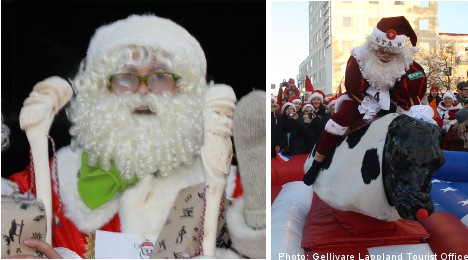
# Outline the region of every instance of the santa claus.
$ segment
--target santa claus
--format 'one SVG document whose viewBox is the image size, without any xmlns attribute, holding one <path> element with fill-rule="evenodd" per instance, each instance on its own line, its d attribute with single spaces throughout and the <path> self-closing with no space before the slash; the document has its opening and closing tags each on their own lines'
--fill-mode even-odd
<svg viewBox="0 0 468 260">
<path fill-rule="evenodd" d="M 75 94 L 67 111 L 68 118 L 73 123 L 70 132 L 72 138 L 71 145 L 58 151 L 56 155 L 57 163 L 53 170 L 53 249 L 46 243 L 32 239 L 24 240 L 26 245 L 37 249 L 50 258 L 95 257 L 94 253 L 105 249 L 97 247 L 98 231 L 111 231 L 109 239 L 125 240 L 122 234 L 140 238 L 167 247 L 169 242 L 159 236 L 174 219 L 168 219 L 172 210 L 183 206 L 174 204 L 180 191 L 201 184 L 207 192 L 198 193 L 208 204 L 209 198 L 217 200 L 218 209 L 232 158 L 231 127 L 236 98 L 231 87 L 212 83 L 208 85 L 205 78 L 207 65 L 204 53 L 198 41 L 183 28 L 170 20 L 151 15 L 133 15 L 125 19 L 100 27 L 92 38 L 85 59 L 72 83 Z M 236 206 L 238 214 L 232 213 L 239 218 L 227 220 L 228 229 L 242 229 L 242 234 L 232 232 L 243 238 L 234 241 L 243 241 L 257 246 L 255 252 L 243 250 L 243 246 L 237 242 L 236 252 L 244 256 L 258 258 L 265 255 L 265 205 L 256 200 L 252 203 L 251 197 Z M 202 214 L 201 236 L 185 238 L 185 241 L 199 240 L 199 248 L 194 252 L 169 252 L 170 256 L 184 255 L 190 257 L 200 254 L 215 256 L 211 249 L 205 248 L 206 240 L 215 241 L 217 234 L 206 229 L 218 220 L 218 211 L 215 206 L 214 214 L 201 202 Z M 19 183 L 23 191 L 29 190 L 30 179 L 27 171 L 9 178 Z M 184 208 L 184 216 L 192 216 L 193 209 Z M 175 242 L 181 244 L 186 229 Z"/>
<path fill-rule="evenodd" d="M 351 55 L 347 63 L 345 78 L 345 85 L 347 93 L 339 98 L 335 106 L 336 113 L 332 115 L 318 144 L 315 154 L 313 165 L 304 177 L 304 182 L 308 185 L 313 184 L 326 156 L 330 150 L 343 136 L 347 134 L 352 123 L 359 119 L 370 120 L 382 115 L 393 112 L 408 113 L 411 106 L 420 104 L 425 95 L 426 87 L 426 76 L 422 67 L 416 62 L 405 44 L 408 37 L 412 45 L 412 52 L 417 51 L 416 47 L 417 37 L 410 24 L 404 16 L 382 18 L 369 36 L 364 44 L 351 50 Z"/>
</svg>

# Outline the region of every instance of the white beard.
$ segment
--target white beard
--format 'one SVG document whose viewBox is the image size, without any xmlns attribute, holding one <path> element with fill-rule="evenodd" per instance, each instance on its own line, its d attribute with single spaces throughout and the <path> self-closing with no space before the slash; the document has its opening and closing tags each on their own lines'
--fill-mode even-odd
<svg viewBox="0 0 468 260">
<path fill-rule="evenodd" d="M 354 51 L 364 78 L 368 80 L 370 84 L 378 90 L 385 91 L 392 87 L 399 78 L 406 73 L 406 71 L 413 60 L 410 54 L 405 50 L 392 61 L 385 63 L 379 60 L 372 49 L 365 44 L 365 45 L 356 48 Z"/>
<path fill-rule="evenodd" d="M 141 178 L 159 170 L 160 176 L 166 176 L 170 170 L 183 165 L 189 165 L 200 152 L 203 136 L 202 97 L 197 95 L 189 96 L 180 94 L 175 96 L 150 94 L 142 97 L 138 94 L 126 94 L 116 95 L 105 92 L 99 93 L 80 93 L 73 101 L 68 114 L 73 124 L 70 132 L 73 137 L 72 146 L 81 146 L 85 152 L 89 154 L 89 165 L 98 165 L 106 170 L 110 169 L 111 161 L 114 162 L 122 177 L 126 179 L 130 178 L 135 174 Z M 135 108 L 148 104 L 153 114 L 136 114 L 132 112 Z"/>
</svg>

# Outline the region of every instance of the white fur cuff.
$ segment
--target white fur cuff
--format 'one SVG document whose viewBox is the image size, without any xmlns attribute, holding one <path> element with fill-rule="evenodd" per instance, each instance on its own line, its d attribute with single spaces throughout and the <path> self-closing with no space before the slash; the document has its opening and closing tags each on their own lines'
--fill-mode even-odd
<svg viewBox="0 0 468 260">
<path fill-rule="evenodd" d="M 248 226 L 245 221 L 243 212 L 245 207 L 245 203 L 242 197 L 232 202 L 234 204 L 227 209 L 226 218 L 228 229 L 233 243 L 233 247 L 241 254 L 249 258 L 262 259 L 266 259 L 266 229 L 254 229 Z"/>
<path fill-rule="evenodd" d="M 343 136 L 349 128 L 350 127 L 344 127 L 335 122 L 335 121 L 331 119 L 330 118 L 326 124 L 325 129 L 325 130 L 330 133 L 336 135 Z"/>
</svg>

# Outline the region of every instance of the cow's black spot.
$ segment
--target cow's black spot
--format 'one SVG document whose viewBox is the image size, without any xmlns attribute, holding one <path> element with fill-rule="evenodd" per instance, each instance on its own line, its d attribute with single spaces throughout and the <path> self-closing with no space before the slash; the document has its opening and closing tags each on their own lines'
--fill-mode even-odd
<svg viewBox="0 0 468 260">
<path fill-rule="evenodd" d="M 380 169 L 379 158 L 377 153 L 377 149 L 373 148 L 374 149 L 367 150 L 364 156 L 362 163 L 361 170 L 363 181 L 366 184 L 370 184 L 371 181 L 377 179 L 380 173 Z"/>
<path fill-rule="evenodd" d="M 324 163 L 322 169 L 328 169 L 332 163 L 335 152 L 337 147 L 339 147 L 342 142 L 344 141 L 344 137 L 341 139 L 340 139 L 336 146 L 335 146 L 329 151 L 327 156 L 325 158 Z"/>
<path fill-rule="evenodd" d="M 370 124 L 367 124 L 360 128 L 359 128 L 351 133 L 346 140 L 350 149 L 354 148 L 361 140 L 361 139 L 365 134 L 370 126 Z"/>
</svg>

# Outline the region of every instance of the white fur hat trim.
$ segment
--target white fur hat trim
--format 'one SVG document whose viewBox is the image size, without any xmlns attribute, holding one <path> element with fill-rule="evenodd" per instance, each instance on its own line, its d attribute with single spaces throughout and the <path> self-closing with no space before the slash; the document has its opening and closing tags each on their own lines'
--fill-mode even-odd
<svg viewBox="0 0 468 260">
<path fill-rule="evenodd" d="M 282 114 L 283 114 L 285 109 L 288 105 L 293 107 L 294 111 L 296 111 L 296 108 L 294 104 L 290 102 L 285 102 L 287 103 L 284 103 L 281 109 Z"/>
<path fill-rule="evenodd" d="M 315 92 L 311 94 L 308 99 L 308 102 L 311 103 L 313 98 L 320 98 L 320 99 L 323 104 L 323 97 L 320 93 L 316 92 Z"/>
<path fill-rule="evenodd" d="M 310 104 L 305 104 L 302 108 L 302 112 L 304 112 L 304 110 L 308 107 L 310 107 L 314 109 L 314 107 Z"/>
<path fill-rule="evenodd" d="M 206 73 L 206 59 L 203 51 L 199 43 L 189 32 L 179 25 L 168 19 L 162 18 L 152 15 L 131 15 L 129 17 L 98 28 L 91 39 L 86 58 L 87 66 L 90 66 L 102 58 L 110 51 L 114 49 L 132 45 L 141 45 L 150 46 L 156 49 L 161 49 L 167 52 L 172 56 L 178 56 L 180 60 L 191 63 L 190 67 L 194 69 L 199 70 L 198 73 L 204 76 Z"/>
</svg>

